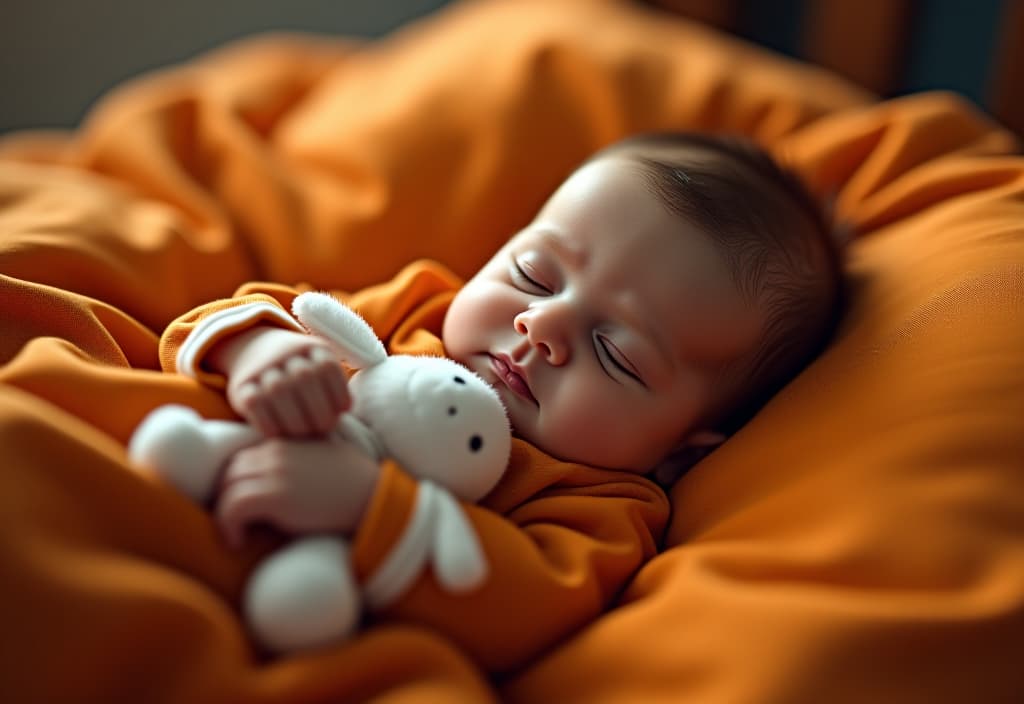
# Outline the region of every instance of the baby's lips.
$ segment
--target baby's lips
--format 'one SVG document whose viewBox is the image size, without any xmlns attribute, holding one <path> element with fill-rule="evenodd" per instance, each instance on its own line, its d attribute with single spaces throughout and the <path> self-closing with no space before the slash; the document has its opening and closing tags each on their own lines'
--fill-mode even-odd
<svg viewBox="0 0 1024 704">
<path fill-rule="evenodd" d="M 533 394 L 523 370 L 502 355 L 491 355 L 492 369 L 501 381 L 516 394 L 536 405 L 539 404 Z"/>
</svg>

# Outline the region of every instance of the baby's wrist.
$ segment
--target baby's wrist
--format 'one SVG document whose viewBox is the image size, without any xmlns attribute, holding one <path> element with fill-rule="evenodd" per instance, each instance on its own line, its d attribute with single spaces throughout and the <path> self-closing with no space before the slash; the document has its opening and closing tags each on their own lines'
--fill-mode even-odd
<svg viewBox="0 0 1024 704">
<path fill-rule="evenodd" d="M 218 342 L 209 352 L 204 362 L 214 372 L 223 374 L 230 379 L 241 371 L 251 371 L 254 365 L 260 366 L 262 360 L 267 361 L 273 359 L 280 351 L 280 346 L 275 342 L 283 342 L 286 337 L 299 336 L 305 338 L 304 334 L 270 325 L 262 324 L 234 334 Z"/>
<path fill-rule="evenodd" d="M 265 325 L 260 325 L 227 336 L 218 341 L 209 351 L 203 361 L 203 365 L 211 371 L 222 374 L 230 378 L 233 369 L 247 348 L 253 341 L 272 328 Z"/>
</svg>

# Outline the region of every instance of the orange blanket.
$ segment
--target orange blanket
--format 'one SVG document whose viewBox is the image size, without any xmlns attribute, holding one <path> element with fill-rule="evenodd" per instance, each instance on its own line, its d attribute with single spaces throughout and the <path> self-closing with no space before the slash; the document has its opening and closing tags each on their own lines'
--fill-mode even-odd
<svg viewBox="0 0 1024 704">
<path fill-rule="evenodd" d="M 299 37 L 268 38 L 232 47 L 125 87 L 106 100 L 72 135 L 17 135 L 0 145 L 0 579 L 5 629 L 0 662 L 0 694 L 9 701 L 325 702 L 330 701 L 765 701 L 1010 701 L 1024 689 L 1018 654 L 1024 645 L 1024 162 L 1012 137 L 952 95 L 922 95 L 881 104 L 829 76 L 627 3 L 496 0 L 462 4 L 388 39 L 364 45 Z M 752 135 L 794 165 L 858 232 L 848 261 L 852 303 L 833 346 L 744 429 L 675 486 L 667 550 L 643 567 L 612 610 L 498 679 L 475 654 L 414 620 L 371 629 L 347 646 L 277 662 L 258 659 L 241 630 L 236 602 L 240 581 L 273 541 L 258 541 L 240 555 L 224 549 L 204 512 L 127 470 L 123 445 L 141 416 L 156 402 L 179 401 L 210 415 L 227 415 L 223 398 L 158 369 L 157 337 L 174 316 L 256 279 L 352 290 L 387 280 L 413 258 L 434 257 L 467 276 L 524 221 L 571 168 L 594 149 L 629 132 L 673 128 L 733 130 Z"/>
</svg>

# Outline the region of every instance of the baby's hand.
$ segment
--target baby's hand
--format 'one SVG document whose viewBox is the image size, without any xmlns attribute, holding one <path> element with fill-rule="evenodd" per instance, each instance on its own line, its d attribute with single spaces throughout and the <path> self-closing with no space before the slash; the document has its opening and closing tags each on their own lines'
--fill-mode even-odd
<svg viewBox="0 0 1024 704">
<path fill-rule="evenodd" d="M 228 375 L 227 398 L 233 409 L 266 436 L 309 437 L 325 434 L 334 427 L 339 415 L 350 406 L 346 375 L 325 342 L 311 335 L 272 327 L 258 327 L 225 341 L 211 353 L 211 362 Z"/>
<path fill-rule="evenodd" d="M 291 533 L 326 532 L 351 533 L 358 525 L 375 488 L 379 473 L 379 464 L 356 445 L 341 438 L 334 437 L 327 439 L 305 440 L 270 439 L 240 451 L 232 457 L 222 476 L 216 507 L 217 520 L 229 545 L 239 548 L 243 542 L 247 526 L 263 521 Z"/>
</svg>

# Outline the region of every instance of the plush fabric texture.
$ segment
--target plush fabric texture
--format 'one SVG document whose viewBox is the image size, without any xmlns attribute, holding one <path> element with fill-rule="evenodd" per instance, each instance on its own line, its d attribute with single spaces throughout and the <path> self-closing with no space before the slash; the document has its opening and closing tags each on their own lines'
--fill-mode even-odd
<svg viewBox="0 0 1024 704">
<path fill-rule="evenodd" d="M 18 135 L 0 145 L 0 590 L 6 613 L 0 680 L 11 701 L 331 701 L 786 702 L 1009 702 L 1024 690 L 1024 471 L 1024 163 L 1010 134 L 952 95 L 925 94 L 882 103 L 823 73 L 624 1 L 497 0 L 462 4 L 385 40 L 363 44 L 298 37 L 262 38 L 137 81 L 106 99 L 74 134 Z M 219 546 L 209 521 L 180 497 L 155 491 L 125 467 L 124 444 L 160 389 L 160 399 L 195 406 L 206 416 L 229 416 L 222 397 L 159 370 L 158 332 L 180 313 L 258 279 L 353 291 L 386 280 L 412 259 L 432 256 L 465 277 L 521 225 L 580 159 L 619 136 L 653 129 L 712 129 L 750 134 L 796 167 L 856 230 L 848 261 L 850 304 L 832 346 L 750 423 L 675 485 L 665 551 L 639 571 L 616 608 L 498 680 L 476 656 L 416 623 L 373 629 L 348 647 L 272 663 L 256 658 L 239 625 L 237 587 L 271 542 L 259 542 L 238 556 Z M 384 311 L 360 311 L 387 324 L 403 315 L 401 299 Z"/>
</svg>

